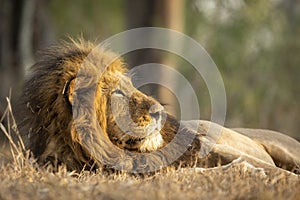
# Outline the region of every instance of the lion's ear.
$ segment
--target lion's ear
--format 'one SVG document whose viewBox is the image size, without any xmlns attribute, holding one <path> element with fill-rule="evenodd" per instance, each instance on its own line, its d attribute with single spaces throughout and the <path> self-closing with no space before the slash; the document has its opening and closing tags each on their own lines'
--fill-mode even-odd
<svg viewBox="0 0 300 200">
<path fill-rule="evenodd" d="M 74 78 L 69 81 L 67 81 L 64 87 L 63 94 L 66 101 L 71 105 L 73 104 L 73 95 L 75 82 L 75 78 Z"/>
</svg>

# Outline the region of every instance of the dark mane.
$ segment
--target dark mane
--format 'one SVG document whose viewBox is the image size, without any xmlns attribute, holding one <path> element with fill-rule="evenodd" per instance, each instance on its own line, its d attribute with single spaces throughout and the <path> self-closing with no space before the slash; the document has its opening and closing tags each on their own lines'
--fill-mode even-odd
<svg viewBox="0 0 300 200">
<path fill-rule="evenodd" d="M 48 163 L 54 164 L 65 163 L 70 170 L 80 170 L 94 166 L 94 161 L 86 148 L 83 147 L 76 134 L 76 130 L 73 130 L 73 120 L 72 109 L 68 98 L 70 85 L 71 81 L 76 78 L 80 68 L 85 59 L 92 54 L 92 61 L 87 69 L 82 70 L 88 75 L 97 76 L 99 67 L 105 67 L 105 73 L 116 72 L 126 73 L 126 71 L 120 58 L 116 59 L 116 55 L 103 48 L 96 47 L 91 43 L 81 40 L 78 42 L 74 41 L 62 43 L 40 52 L 38 61 L 31 67 L 29 75 L 24 85 L 21 101 L 22 110 L 19 127 L 27 148 L 31 150 L 34 155 L 42 165 Z M 97 112 L 99 124 L 105 126 L 106 122 L 105 113 L 105 105 L 97 107 L 104 110 Z M 88 97 L 83 97 L 88 100 L 93 98 Z M 100 81 L 107 81 L 105 78 Z M 88 134 L 87 137 L 94 137 Z M 97 77 L 94 81 L 99 81 Z M 91 84 L 90 80 L 87 84 Z"/>
<path fill-rule="evenodd" d="M 93 48 L 92 44 L 81 41 L 78 43 L 73 42 L 69 43 L 63 42 L 61 45 L 54 46 L 39 53 L 37 62 L 31 67 L 29 75 L 25 83 L 21 100 L 23 108 L 25 108 L 21 115 L 23 118 L 20 124 L 22 134 L 26 145 L 33 153 L 35 157 L 41 156 L 49 144 L 51 138 L 56 137 L 57 145 L 63 146 L 63 149 L 57 151 L 58 155 L 60 151 L 64 151 L 75 157 L 77 156 L 72 154 L 72 147 L 66 145 L 69 141 L 71 144 L 70 128 L 70 124 L 72 120 L 72 111 L 64 96 L 64 89 L 67 83 L 77 75 L 79 65 Z M 57 160 L 57 162 L 61 162 L 57 154 L 57 158 L 46 158 Z M 77 66 L 68 65 L 68 62 L 76 63 Z"/>
</svg>

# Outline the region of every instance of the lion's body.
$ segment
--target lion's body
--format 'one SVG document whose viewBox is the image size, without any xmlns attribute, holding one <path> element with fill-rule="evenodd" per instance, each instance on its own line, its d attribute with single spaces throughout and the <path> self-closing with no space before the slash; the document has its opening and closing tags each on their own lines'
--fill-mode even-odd
<svg viewBox="0 0 300 200">
<path fill-rule="evenodd" d="M 276 165 L 291 171 L 294 170 L 296 165 L 299 171 L 300 167 L 300 146 L 298 141 L 281 133 L 274 131 L 262 129 L 239 128 L 234 128 L 233 130 L 250 138 L 257 143 L 263 146 L 266 151 L 271 155 L 273 160 Z"/>
<path fill-rule="evenodd" d="M 202 121 L 198 130 L 191 130 L 187 128 L 180 129 L 180 123 L 174 118 L 163 111 L 163 107 L 154 99 L 145 95 L 132 86 L 130 78 L 125 74 L 126 70 L 122 61 L 114 54 L 102 49 L 93 50 L 94 46 L 90 43 L 84 42 L 65 44 L 61 46 L 52 48 L 41 55 L 41 59 L 32 67 L 32 73 L 25 84 L 22 102 L 27 108 L 23 114 L 22 129 L 27 146 L 42 165 L 48 163 L 55 164 L 63 163 L 71 170 L 78 170 L 108 166 L 121 166 L 121 169 L 131 169 L 135 167 L 137 172 L 142 170 L 137 163 L 141 161 L 151 169 L 156 169 L 153 165 L 163 165 L 173 163 L 169 159 L 177 150 L 166 152 L 165 150 L 175 137 L 177 132 L 181 130 L 193 139 L 187 151 L 183 151 L 176 164 L 192 165 L 195 161 L 200 167 L 204 163 L 208 166 L 218 165 L 221 159 L 223 164 L 242 156 L 246 159 L 264 163 L 275 167 L 272 156 L 266 151 L 266 147 L 256 143 L 248 137 L 241 135 L 234 131 L 223 128 L 221 134 L 215 132 L 213 136 L 207 133 L 210 123 Z M 199 151 L 207 145 L 210 139 L 217 144 L 212 146 L 206 157 L 199 159 Z M 181 138 L 188 142 L 188 138 Z"/>
</svg>

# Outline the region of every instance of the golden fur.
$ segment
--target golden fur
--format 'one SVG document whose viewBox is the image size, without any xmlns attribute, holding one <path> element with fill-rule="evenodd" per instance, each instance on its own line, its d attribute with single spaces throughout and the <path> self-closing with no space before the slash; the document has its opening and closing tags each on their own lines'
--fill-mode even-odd
<svg viewBox="0 0 300 200">
<path fill-rule="evenodd" d="M 92 52 L 95 47 L 90 43 L 82 41 L 77 42 L 73 42 L 53 47 L 43 52 L 36 64 L 31 68 L 32 74 L 27 80 L 24 87 L 23 102 L 27 109 L 23 115 L 25 117 L 21 124 L 23 128 L 24 137 L 28 147 L 41 164 L 51 163 L 56 164 L 65 163 L 69 169 L 80 170 L 84 168 L 96 167 L 100 164 L 95 161 L 89 149 L 95 136 L 78 134 L 81 125 L 93 124 L 90 113 L 84 114 L 80 112 L 87 112 L 85 108 L 73 106 L 79 101 L 84 104 L 93 99 L 97 117 L 97 121 L 104 132 L 103 135 L 113 144 L 123 149 L 140 152 L 148 152 L 156 150 L 164 145 L 164 140 L 160 131 L 162 126 L 163 108 L 157 101 L 134 88 L 129 77 L 125 75 L 126 71 L 122 60 L 118 58 L 114 60 L 115 54 L 100 48 L 96 49 Z M 87 63 L 85 68 L 81 66 L 89 54 L 97 56 L 92 57 L 92 61 Z M 99 68 L 105 69 L 99 80 Z M 75 119 L 74 115 L 79 113 L 83 115 Z M 76 88 L 76 82 L 80 82 L 80 88 Z M 90 92 L 94 84 L 94 93 Z M 95 148 L 95 152 L 101 150 Z M 165 141 L 169 140 L 165 136 Z M 78 93 L 82 92 L 84 96 Z M 74 127 L 76 122 L 78 126 Z"/>
<path fill-rule="evenodd" d="M 137 90 L 132 84 L 122 60 L 112 53 L 102 48 L 96 48 L 93 44 L 83 41 L 73 42 L 55 46 L 41 53 L 40 58 L 32 68 L 31 73 L 25 84 L 22 99 L 23 105 L 27 108 L 22 115 L 23 119 L 21 123 L 22 131 L 27 146 L 42 165 L 50 163 L 55 166 L 65 164 L 69 170 L 95 169 L 104 167 L 129 170 L 135 172 L 154 171 L 169 164 L 185 166 L 195 165 L 200 166 L 215 166 L 219 164 L 226 164 L 239 157 L 258 163 L 264 166 L 275 166 L 273 160 L 264 147 L 251 139 L 236 132 L 209 122 L 199 121 L 199 130 L 194 130 L 184 127 L 180 127 L 180 123 L 174 118 L 166 113 L 160 103 Z M 211 127 L 213 134 L 208 134 Z M 204 151 L 207 155 L 199 156 Z"/>
</svg>

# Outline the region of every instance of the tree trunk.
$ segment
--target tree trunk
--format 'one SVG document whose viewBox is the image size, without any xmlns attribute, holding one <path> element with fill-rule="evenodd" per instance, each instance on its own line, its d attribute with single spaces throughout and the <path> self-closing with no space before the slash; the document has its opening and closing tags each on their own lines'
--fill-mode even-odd
<svg viewBox="0 0 300 200">
<path fill-rule="evenodd" d="M 155 26 L 168 28 L 179 31 L 183 31 L 184 21 L 184 0 L 126 0 L 126 24 L 128 29 L 140 27 L 151 27 Z M 149 49 L 143 49 L 145 50 L 140 50 L 130 53 L 129 58 L 129 66 L 134 67 L 142 64 L 151 63 L 155 63 L 164 64 L 176 68 L 174 61 L 169 57 L 162 57 L 162 53 L 157 50 Z M 168 112 L 175 114 L 177 113 L 178 109 L 176 109 L 176 101 L 174 95 L 170 91 L 163 87 L 158 85 L 148 85 L 139 89 L 149 95 L 156 97 L 161 103 L 169 105 L 167 108 Z M 152 74 L 159 75 L 162 79 L 168 77 L 172 83 L 170 84 L 176 84 L 175 78 L 169 77 L 171 75 L 165 75 L 161 73 L 153 72 L 149 72 L 148 74 Z M 144 40 L 150 40 L 146 35 Z M 182 44 L 178 44 L 179 48 Z"/>
<path fill-rule="evenodd" d="M 43 31 L 49 24 L 45 17 L 41 16 L 45 14 L 46 0 L 1 0 L 0 15 L 0 82 L 1 80 L 0 89 L 0 118 L 1 120 L 7 104 L 6 99 L 9 95 L 10 89 L 12 93 L 11 101 L 14 106 L 18 100 L 25 71 L 34 61 L 33 53 L 37 49 L 33 47 L 39 48 L 45 41 L 49 42 L 50 40 L 45 40 L 49 35 L 49 28 L 47 34 Z M 1 124 L 8 125 L 3 120 Z M 0 140 L 2 139 L 0 130 Z"/>
</svg>

